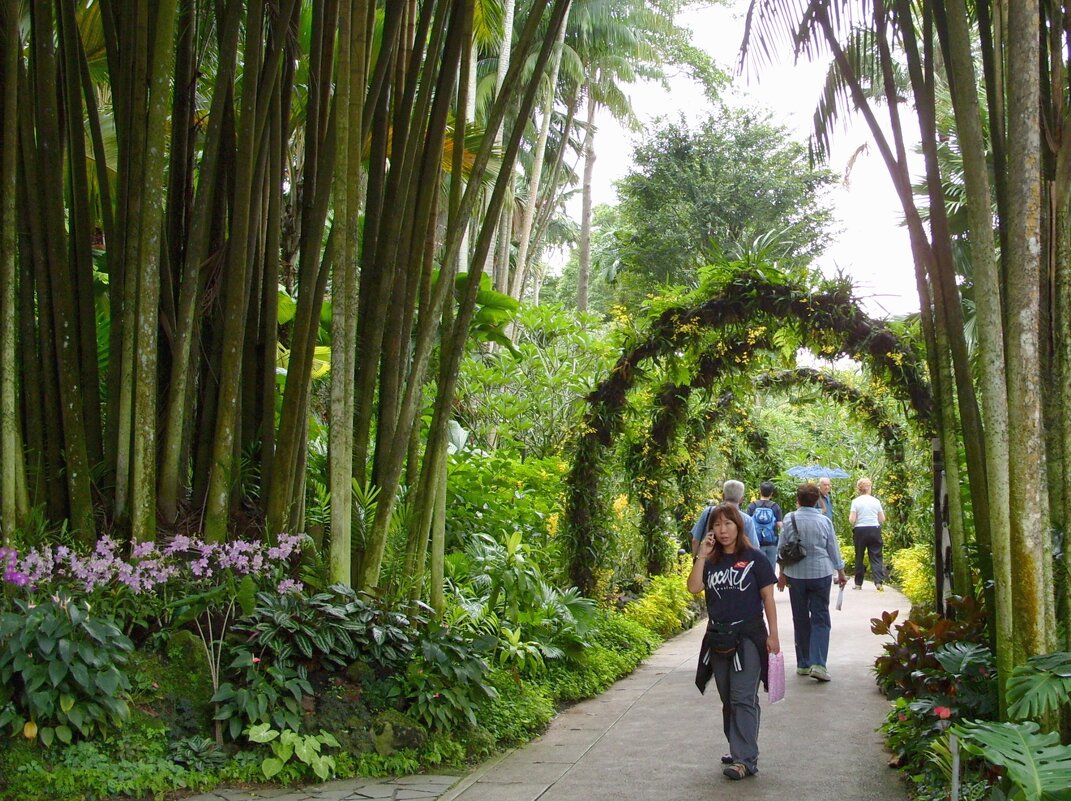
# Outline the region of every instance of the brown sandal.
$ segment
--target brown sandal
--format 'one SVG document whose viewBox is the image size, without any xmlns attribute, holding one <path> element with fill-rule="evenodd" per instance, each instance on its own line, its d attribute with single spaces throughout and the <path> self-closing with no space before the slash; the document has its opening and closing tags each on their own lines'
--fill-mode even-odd
<svg viewBox="0 0 1071 801">
<path fill-rule="evenodd" d="M 739 762 L 736 762 L 724 768 L 723 773 L 727 778 L 734 781 L 743 779 L 755 775 L 752 771 L 748 769 L 744 763 Z"/>
</svg>

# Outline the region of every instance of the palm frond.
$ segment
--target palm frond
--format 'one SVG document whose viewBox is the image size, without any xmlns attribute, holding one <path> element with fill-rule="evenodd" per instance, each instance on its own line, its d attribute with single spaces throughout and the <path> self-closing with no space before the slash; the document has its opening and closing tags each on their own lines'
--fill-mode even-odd
<svg viewBox="0 0 1071 801">
<path fill-rule="evenodd" d="M 853 77 L 865 86 L 879 85 L 881 80 L 879 55 L 874 32 L 868 27 L 860 27 L 852 30 L 843 48 L 851 74 L 846 74 L 840 62 L 835 60 L 830 63 L 819 99 L 813 115 L 812 132 L 809 143 L 812 159 L 817 162 L 825 161 L 829 155 L 832 129 L 839 123 L 843 128 L 856 106 L 850 87 L 850 78 Z"/>
<path fill-rule="evenodd" d="M 741 73 L 752 63 L 756 66 L 773 63 L 781 56 L 790 52 L 794 62 L 802 58 L 810 60 L 829 53 L 829 45 L 826 36 L 826 29 L 838 40 L 843 40 L 846 33 L 864 24 L 872 18 L 872 0 L 751 0 L 746 14 L 744 34 L 740 50 L 738 68 Z"/>
</svg>

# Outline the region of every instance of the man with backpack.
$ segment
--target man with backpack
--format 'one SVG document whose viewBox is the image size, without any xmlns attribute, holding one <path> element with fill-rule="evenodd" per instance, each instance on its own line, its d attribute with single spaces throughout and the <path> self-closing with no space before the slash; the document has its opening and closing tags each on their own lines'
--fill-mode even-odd
<svg viewBox="0 0 1071 801">
<path fill-rule="evenodd" d="M 745 485 L 739 480 L 728 480 L 723 483 L 723 501 L 736 507 L 740 513 L 745 526 L 744 533 L 751 546 L 758 548 L 759 544 L 754 522 L 751 517 L 740 508 L 745 492 Z M 692 530 L 692 551 L 693 557 L 697 554 L 702 540 L 706 537 L 708 525 L 709 516 L 716 504 L 712 501 L 701 514 Z"/>
<path fill-rule="evenodd" d="M 772 499 L 776 491 L 775 487 L 772 482 L 766 481 L 760 485 L 760 499 L 749 504 L 747 512 L 753 519 L 760 549 L 770 561 L 772 565 L 776 565 L 779 540 L 779 533 L 782 527 L 783 513 L 781 507 Z"/>
</svg>

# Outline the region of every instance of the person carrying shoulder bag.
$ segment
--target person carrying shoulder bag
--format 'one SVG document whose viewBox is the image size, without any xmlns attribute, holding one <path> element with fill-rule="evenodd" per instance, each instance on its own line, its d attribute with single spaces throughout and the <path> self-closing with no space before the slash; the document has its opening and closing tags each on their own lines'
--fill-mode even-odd
<svg viewBox="0 0 1071 801">
<path fill-rule="evenodd" d="M 778 591 L 789 588 L 793 620 L 794 640 L 798 675 L 810 676 L 821 682 L 831 681 L 827 664 L 831 625 L 829 606 L 832 573 L 836 570 L 838 586 L 844 587 L 847 582 L 843 561 L 831 522 L 816 506 L 820 492 L 816 485 L 807 483 L 797 488 L 797 509 L 785 517 L 778 562 L 779 566 Z M 802 546 L 802 554 L 798 561 L 784 558 L 797 540 Z"/>
</svg>

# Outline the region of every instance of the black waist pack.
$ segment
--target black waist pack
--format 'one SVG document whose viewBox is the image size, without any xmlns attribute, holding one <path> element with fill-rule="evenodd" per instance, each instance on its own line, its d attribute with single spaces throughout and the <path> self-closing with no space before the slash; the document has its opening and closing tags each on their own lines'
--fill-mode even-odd
<svg viewBox="0 0 1071 801">
<path fill-rule="evenodd" d="M 739 643 L 740 633 L 737 627 L 730 623 L 714 621 L 709 621 L 707 633 L 712 650 L 720 654 L 729 654 L 734 653 Z"/>
</svg>

